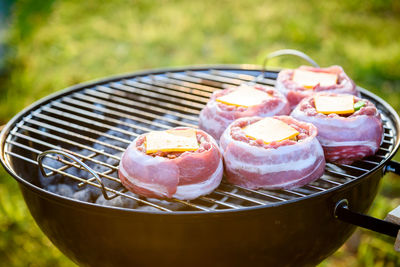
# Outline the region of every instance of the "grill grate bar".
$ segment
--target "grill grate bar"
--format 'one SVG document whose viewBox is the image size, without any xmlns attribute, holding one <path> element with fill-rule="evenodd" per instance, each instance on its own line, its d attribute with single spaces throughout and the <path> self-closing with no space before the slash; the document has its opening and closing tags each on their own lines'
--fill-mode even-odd
<svg viewBox="0 0 400 267">
<path fill-rule="evenodd" d="M 256 190 L 250 189 L 237 185 L 233 185 L 224 183 L 224 185 L 228 185 L 229 186 L 238 188 L 242 190 L 243 191 L 251 193 L 265 197 L 269 198 L 276 202 L 277 201 L 286 201 L 287 199 L 280 197 L 275 195 L 276 193 L 272 191 L 260 190 Z"/>
<path fill-rule="evenodd" d="M 120 88 L 115 89 L 110 87 L 102 86 L 96 86 L 96 90 L 94 89 L 84 89 L 83 93 L 99 97 L 100 96 L 105 99 L 109 99 L 109 98 L 113 99 L 115 98 L 119 100 L 124 100 L 124 103 L 129 104 L 127 105 L 133 106 L 142 110 L 142 109 L 149 110 L 149 104 L 145 102 L 140 102 L 141 99 L 136 98 L 132 100 L 127 97 L 128 90 L 124 90 Z M 166 108 L 162 108 L 154 106 L 152 106 L 151 109 L 152 112 L 158 112 L 163 114 L 170 115 L 180 118 L 193 121 L 198 121 L 198 117 L 196 116 L 189 115 L 179 112 L 172 111 Z M 195 114 L 199 113 L 196 110 L 194 113 Z M 152 115 L 153 113 L 148 112 Z"/>
<path fill-rule="evenodd" d="M 379 165 L 381 163 L 373 161 L 364 159 L 360 160 L 360 162 L 362 162 L 375 165 Z"/>
<path fill-rule="evenodd" d="M 384 151 L 389 153 L 391 150 L 381 147 L 379 149 L 380 151 Z"/>
<path fill-rule="evenodd" d="M 73 112 L 80 114 L 83 116 L 87 116 L 100 121 L 104 121 L 115 124 L 120 125 L 126 126 L 130 128 L 136 128 L 142 130 L 144 133 L 146 130 L 146 128 L 141 127 L 137 125 L 132 124 L 119 120 L 107 117 L 106 116 L 91 112 L 86 111 L 82 109 L 76 108 L 69 105 L 65 105 L 65 104 L 57 102 L 53 104 L 54 106 L 60 108 Z M 136 136 L 138 136 L 138 134 L 131 133 L 131 135 Z"/>
<path fill-rule="evenodd" d="M 84 123 L 110 130 L 121 133 L 126 135 L 135 137 L 139 135 L 130 131 L 128 131 L 120 128 L 92 120 L 84 118 L 81 116 L 77 116 L 71 113 L 63 111 L 49 107 L 44 107 L 43 110 L 44 111 L 57 116 L 61 116 L 67 119 L 71 119 L 78 122 L 79 123 Z M 62 107 L 63 103 L 59 106 Z M 37 114 L 34 115 L 37 116 Z"/>
<path fill-rule="evenodd" d="M 149 79 L 139 79 L 140 82 L 147 85 L 151 86 L 157 89 L 157 91 L 163 90 L 170 91 L 178 96 L 181 96 L 185 98 L 189 98 L 192 100 L 197 101 L 202 103 L 206 103 L 208 100 L 210 94 L 206 94 L 205 92 L 191 89 L 186 87 L 179 86 L 179 87 L 173 84 L 165 82 L 163 82 L 154 77 L 153 77 Z"/>
<path fill-rule="evenodd" d="M 335 181 L 333 181 L 326 177 L 323 176 L 316 181 L 323 181 L 331 184 L 335 186 L 341 185 L 343 184 Z"/>
<path fill-rule="evenodd" d="M 210 96 L 213 91 L 215 91 L 216 88 L 196 83 L 190 81 L 186 81 L 178 78 L 180 76 L 176 76 L 176 74 L 171 73 L 167 74 L 167 77 L 161 76 L 155 76 L 152 78 L 161 81 L 165 83 L 169 83 L 175 85 L 184 87 L 189 89 L 190 90 L 198 90 L 200 95 L 200 93 L 205 96 Z"/>
<path fill-rule="evenodd" d="M 130 141 L 125 139 L 120 138 L 114 135 L 112 135 L 102 132 L 73 123 L 66 122 L 65 120 L 62 120 L 52 117 L 39 113 L 34 113 L 33 116 L 42 119 L 62 125 L 69 127 L 72 127 L 81 131 L 83 131 L 100 136 L 103 136 L 126 144 L 130 144 Z"/>
<path fill-rule="evenodd" d="M 141 117 L 131 115 L 127 115 L 128 113 L 132 113 L 132 109 L 126 106 L 122 106 L 121 103 L 116 104 L 109 101 L 105 101 L 103 100 L 78 93 L 73 95 L 74 97 L 84 101 L 93 102 L 97 104 L 100 104 L 108 108 L 102 108 L 92 104 L 90 104 L 87 106 L 96 110 L 118 116 L 121 118 L 129 119 L 148 124 L 152 126 L 156 126 L 160 128 L 168 128 L 168 125 L 163 124 L 153 120 L 145 119 L 142 117 L 150 117 L 154 119 L 162 120 L 164 119 L 172 123 L 185 123 L 174 120 L 169 120 L 161 116 L 157 116 L 152 113 L 147 112 L 143 112 L 139 110 L 135 110 L 135 114 L 143 116 Z M 82 104 L 86 102 L 77 101 Z M 116 108 L 118 111 L 111 110 Z M 194 124 L 188 124 L 189 127 Z"/>
<path fill-rule="evenodd" d="M 253 198 L 248 197 L 236 194 L 235 194 L 237 191 L 237 189 L 234 189 L 235 192 L 231 192 L 225 191 L 219 189 L 215 189 L 217 190 L 213 191 L 219 194 L 231 197 L 238 199 L 247 201 L 255 204 L 262 205 L 266 204 L 266 202 L 257 200 Z"/>
<path fill-rule="evenodd" d="M 60 170 L 64 170 L 68 168 L 73 167 L 80 169 L 84 169 L 79 165 L 74 163 L 69 162 L 65 160 L 60 159 L 54 156 L 49 155 L 48 157 L 54 160 L 58 160 L 65 164 L 67 164 L 57 169 Z M 12 144 L 18 147 L 34 153 L 38 155 L 44 151 L 41 151 L 33 148 L 11 140 L 6 143 Z M 96 153 L 93 153 L 87 156 L 87 157 L 91 158 L 97 155 Z M 49 175 L 53 175 L 55 173 L 49 173 Z"/>
<path fill-rule="evenodd" d="M 102 93 L 98 94 L 93 90 L 86 90 L 86 93 L 90 95 L 90 96 L 80 93 L 76 93 L 72 96 L 81 100 L 93 102 L 97 104 L 100 104 L 118 109 L 122 111 L 132 113 L 132 106 L 138 103 L 137 101 L 133 101 L 125 98 L 119 97 L 114 97 L 111 99 L 115 102 L 110 102 L 110 99 L 105 98 L 106 95 Z M 142 116 L 167 122 L 167 123 L 180 124 L 185 125 L 191 127 L 195 124 L 192 123 L 187 123 L 181 120 L 172 119 L 167 117 L 158 115 L 154 113 L 154 109 L 152 112 L 148 112 L 141 110 L 135 109 L 135 114 L 139 114 Z M 196 122 L 198 119 L 191 118 L 192 122 Z M 154 123 L 153 120 L 147 120 L 147 122 Z"/>
<path fill-rule="evenodd" d="M 343 177 L 351 179 L 355 179 L 358 178 L 352 175 L 336 171 L 329 169 L 325 171 L 331 174 L 335 174 L 338 177 Z"/>
<path fill-rule="evenodd" d="M 322 191 L 326 191 L 325 189 L 311 184 L 308 184 L 302 187 L 306 188 L 310 188 L 318 191 L 324 192 Z"/>
<path fill-rule="evenodd" d="M 184 104 L 171 97 L 163 97 L 163 95 L 152 93 L 154 92 L 148 92 L 132 85 L 121 84 L 117 83 L 111 83 L 110 88 L 117 89 L 131 94 L 135 94 L 135 99 L 145 102 L 149 105 L 155 106 L 159 106 L 166 109 L 170 109 L 181 112 L 185 113 L 189 113 L 193 114 L 197 116 L 199 113 L 200 109 L 195 109 L 191 108 L 190 101 L 183 102 L 187 105 L 185 107 L 179 104 Z"/>
<path fill-rule="evenodd" d="M 83 140 L 99 144 L 103 146 L 107 147 L 124 152 L 125 148 L 118 147 L 108 143 L 100 141 L 96 139 L 84 136 L 85 135 L 75 133 L 71 131 L 66 130 L 62 128 L 56 127 L 49 124 L 37 121 L 33 119 L 29 119 L 25 121 L 27 122 L 44 128 L 51 130 L 64 134 L 68 135 L 72 137 L 77 137 L 83 139 Z"/>
<path fill-rule="evenodd" d="M 186 75 L 202 79 L 202 82 L 208 83 L 204 81 L 206 80 L 213 81 L 214 83 L 218 85 L 218 87 L 222 87 L 221 84 L 227 84 L 231 86 L 237 86 L 243 83 L 244 82 L 239 79 L 235 78 L 236 79 L 230 78 L 228 78 L 221 76 L 212 75 L 208 73 L 205 73 L 188 71 L 187 70 Z"/>
<path fill-rule="evenodd" d="M 217 82 L 209 80 L 204 80 L 204 79 L 189 75 L 189 72 L 186 71 L 185 73 L 171 73 L 167 74 L 167 77 L 171 78 L 171 77 L 176 79 L 188 82 L 196 83 L 201 84 L 207 88 L 211 89 L 210 90 L 210 92 L 214 91 L 216 89 L 226 88 L 231 86 L 233 85 L 224 84 L 220 82 Z"/>
<path fill-rule="evenodd" d="M 386 140 L 382 140 L 382 143 L 392 145 L 393 143 Z"/>
<path fill-rule="evenodd" d="M 249 82 L 254 80 L 255 78 L 255 76 L 243 74 L 237 74 L 230 72 L 223 71 L 217 70 L 210 70 L 210 73 L 215 75 L 220 76 L 236 79 L 239 79 L 243 81 L 244 82 Z M 263 85 L 267 85 L 274 86 L 275 82 L 275 80 L 268 78 L 264 78 L 266 77 L 258 79 L 257 78 L 257 83 L 262 83 Z"/>
<path fill-rule="evenodd" d="M 299 197 L 303 197 L 307 195 L 294 191 L 296 190 L 294 189 L 290 190 L 280 190 L 283 192 L 299 196 Z"/>
<path fill-rule="evenodd" d="M 84 145 L 80 143 L 66 139 L 56 135 L 44 132 L 41 132 L 41 131 L 25 125 L 21 125 L 20 128 L 37 134 L 41 134 L 45 137 L 48 137 L 58 141 L 60 141 L 76 147 L 80 147 L 80 148 L 89 150 L 93 152 L 99 153 L 114 159 L 119 160 L 120 158 L 111 154 L 104 152 L 101 151 L 92 147 Z"/>
<path fill-rule="evenodd" d="M 209 208 L 208 208 L 198 204 L 191 203 L 190 201 L 186 201 L 177 199 L 173 199 L 172 201 L 183 204 L 192 208 L 203 211 L 209 211 L 213 209 Z"/>
<path fill-rule="evenodd" d="M 359 167 L 346 164 L 341 164 L 338 166 L 342 166 L 347 168 L 350 169 L 364 172 L 368 172 L 369 170 Z"/>
<path fill-rule="evenodd" d="M 203 108 L 201 104 L 205 103 L 208 99 L 208 97 L 203 96 L 193 95 L 187 92 L 184 91 L 186 90 L 181 90 L 177 91 L 170 88 L 155 84 L 154 80 L 146 79 L 135 79 L 134 81 L 129 79 L 126 83 L 130 85 L 136 86 L 138 85 L 143 87 L 144 86 L 146 90 L 151 90 L 149 91 L 160 93 L 164 95 L 170 96 L 185 100 L 190 100 L 195 102 L 196 103 L 202 103 L 200 104 L 199 104 L 199 108 Z"/>
<path fill-rule="evenodd" d="M 81 155 L 73 151 L 57 146 L 54 145 L 50 143 L 42 141 L 32 137 L 21 134 L 17 132 L 16 132 L 11 135 L 12 136 L 16 136 L 29 141 L 33 143 L 45 146 L 49 148 L 50 149 L 54 149 L 63 151 L 78 157 L 106 167 L 117 170 L 117 168 L 104 162 L 94 159 L 86 157 L 88 156 Z M 96 152 L 100 154 L 103 152 L 101 151 L 93 151 L 91 152 Z"/>
<path fill-rule="evenodd" d="M 138 89 L 142 89 L 142 92 L 149 96 L 151 96 L 158 99 L 159 100 L 164 101 L 162 100 L 168 101 L 182 105 L 185 105 L 189 107 L 193 107 L 199 109 L 197 110 L 201 110 L 203 106 L 202 104 L 194 102 L 188 100 L 188 98 L 184 98 L 183 99 L 182 94 L 176 94 L 176 95 L 171 93 L 168 90 L 164 89 L 160 91 L 162 92 L 157 91 L 155 87 L 151 86 L 145 84 L 130 80 L 125 80 L 124 83 L 126 86 L 131 87 L 131 91 L 133 88 L 137 94 Z M 168 92 L 170 93 L 161 93 L 163 92 Z M 180 105 L 175 105 L 178 106 Z"/>
<path fill-rule="evenodd" d="M 162 124 L 149 120 L 148 120 L 135 116 L 128 115 L 125 113 L 101 107 L 78 100 L 66 97 L 67 98 L 63 98 L 63 101 L 72 104 L 79 106 L 82 108 L 89 108 L 93 110 L 98 111 L 103 113 L 117 116 L 121 118 L 129 119 L 135 121 L 147 124 L 147 125 L 151 126 L 152 124 L 157 127 L 166 129 L 170 128 L 166 125 Z M 131 127 L 135 127 L 144 131 L 148 131 L 152 129 L 151 128 L 138 125 L 135 125 L 131 124 Z"/>
<path fill-rule="evenodd" d="M 230 208 L 237 209 L 241 208 L 244 206 L 236 205 L 232 204 L 227 202 L 216 200 L 206 196 L 204 196 L 199 199 L 204 200 L 211 203 L 223 206 Z"/>
</svg>

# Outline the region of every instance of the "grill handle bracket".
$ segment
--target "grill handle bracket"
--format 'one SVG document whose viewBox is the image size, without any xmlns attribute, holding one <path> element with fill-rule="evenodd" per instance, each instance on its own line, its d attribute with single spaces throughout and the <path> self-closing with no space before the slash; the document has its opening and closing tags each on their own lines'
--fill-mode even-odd
<svg viewBox="0 0 400 267">
<path fill-rule="evenodd" d="M 37 158 L 38 165 L 41 172 L 44 177 L 49 177 L 49 175 L 45 170 L 45 166 L 43 166 L 43 160 L 46 155 L 51 154 L 59 154 L 75 162 L 83 169 L 84 169 L 90 173 L 96 180 L 100 186 L 100 188 L 105 199 L 109 200 L 116 197 L 118 195 L 117 194 L 110 196 L 108 195 L 105 187 L 102 181 L 96 172 L 76 157 L 66 152 L 58 150 L 48 150 L 39 154 Z"/>
<path fill-rule="evenodd" d="M 358 226 L 380 233 L 396 238 L 395 247 L 394 245 L 395 250 L 400 252 L 400 206 L 394 210 L 389 213 L 385 220 L 378 219 L 367 215 L 356 212 L 350 210 L 348 201 L 347 199 L 343 199 L 336 203 L 334 211 L 334 217 L 342 221 Z"/>
<path fill-rule="evenodd" d="M 384 168 L 384 173 L 389 172 L 390 172 L 400 175 L 400 162 L 394 161 L 395 160 L 390 160 L 386 166 Z"/>
</svg>

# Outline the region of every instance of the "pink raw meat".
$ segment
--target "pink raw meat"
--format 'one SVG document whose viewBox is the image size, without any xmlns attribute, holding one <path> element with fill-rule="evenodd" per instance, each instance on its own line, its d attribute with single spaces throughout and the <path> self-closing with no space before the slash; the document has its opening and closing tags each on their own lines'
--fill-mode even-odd
<svg viewBox="0 0 400 267">
<path fill-rule="evenodd" d="M 297 69 L 309 71 L 329 73 L 338 75 L 338 80 L 337 84 L 330 86 L 323 86 L 317 85 L 311 89 L 307 89 L 292 80 L 295 69 L 285 69 L 279 72 L 276 82 L 275 86 L 277 90 L 283 93 L 287 98 L 291 109 L 293 110 L 300 101 L 304 98 L 310 96 L 316 92 L 329 92 L 347 94 L 351 94 L 356 96 L 360 96 L 355 84 L 347 75 L 344 71 L 341 66 L 333 66 L 325 68 L 318 68 L 307 66 L 301 66 Z"/>
<path fill-rule="evenodd" d="M 374 154 L 379 149 L 382 139 L 383 130 L 381 116 L 374 104 L 367 100 L 358 97 L 354 97 L 354 102 L 363 101 L 366 103 L 361 109 L 348 116 L 343 116 L 336 114 L 325 115 L 316 111 L 313 97 L 309 97 L 302 100 L 291 115 L 296 119 L 314 124 L 318 129 L 318 138 L 325 152 L 325 157 L 327 161 L 335 162 L 345 164 L 350 164 L 355 161 Z M 320 93 L 320 95 L 329 95 L 334 96 L 339 94 L 327 93 Z"/>
<path fill-rule="evenodd" d="M 325 166 L 325 161 L 323 151 L 321 146 L 316 138 L 317 132 L 316 127 L 311 124 L 298 121 L 288 116 L 274 116 L 273 118 L 278 119 L 288 124 L 300 132 L 297 141 L 287 140 L 266 144 L 261 140 L 254 140 L 247 137 L 242 128 L 263 119 L 260 117 L 242 118 L 235 121 L 226 129 L 221 137 L 220 144 L 224 159 L 227 180 L 231 183 L 246 187 L 252 189 L 264 188 L 265 189 L 288 189 L 302 186 L 315 180 L 322 176 Z"/>
<path fill-rule="evenodd" d="M 202 130 L 196 130 L 197 138 L 200 144 L 200 148 L 195 151 L 189 151 L 177 153 L 165 153 L 161 157 L 159 153 L 151 155 L 146 154 L 144 148 L 145 134 L 139 136 L 131 143 L 122 156 L 119 168 L 119 177 L 123 185 L 128 189 L 133 192 L 146 197 L 163 198 L 175 198 L 183 200 L 190 200 L 209 193 L 219 186 L 223 173 L 222 155 L 214 139 Z M 181 127 L 173 129 L 188 129 L 185 127 Z"/>
<path fill-rule="evenodd" d="M 199 119 L 199 128 L 205 131 L 214 137 L 218 141 L 223 132 L 228 126 L 232 122 L 238 118 L 255 116 L 266 117 L 277 115 L 288 115 L 290 111 L 289 105 L 285 97 L 279 92 L 273 88 L 269 88 L 255 84 L 254 88 L 265 92 L 272 96 L 271 98 L 262 102 L 261 104 L 249 107 L 240 107 L 226 104 L 216 101 L 216 99 L 224 95 L 226 95 L 238 89 L 240 87 L 236 87 L 214 92 L 206 106 L 201 111 Z"/>
</svg>

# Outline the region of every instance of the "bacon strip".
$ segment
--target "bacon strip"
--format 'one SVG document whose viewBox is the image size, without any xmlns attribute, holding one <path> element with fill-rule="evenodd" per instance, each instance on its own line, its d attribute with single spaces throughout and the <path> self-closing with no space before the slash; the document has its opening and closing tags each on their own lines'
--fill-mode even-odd
<svg viewBox="0 0 400 267">
<path fill-rule="evenodd" d="M 199 149 L 192 152 L 187 151 L 174 158 L 147 155 L 142 149 L 142 145 L 145 139 L 145 135 L 138 136 L 128 147 L 122 156 L 119 168 L 119 177 L 122 183 L 128 190 L 146 197 L 163 198 L 173 198 L 190 200 L 209 193 L 219 186 L 223 173 L 223 169 L 222 156 L 214 139 L 204 131 L 196 130 L 196 134 L 201 141 Z M 174 129 L 188 129 L 182 127 Z"/>
<path fill-rule="evenodd" d="M 199 128 L 205 131 L 214 137 L 218 141 L 223 132 L 228 126 L 232 122 L 238 118 L 255 116 L 266 117 L 277 115 L 288 115 L 290 111 L 289 105 L 285 97 L 281 93 L 274 89 L 257 85 L 254 87 L 271 95 L 271 98 L 258 105 L 246 108 L 229 105 L 216 101 L 217 98 L 230 93 L 239 88 L 240 87 L 229 88 L 221 91 L 217 91 L 213 93 L 208 103 L 202 110 L 199 117 Z"/>
<path fill-rule="evenodd" d="M 382 140 L 383 130 L 381 117 L 374 104 L 367 100 L 355 96 L 355 102 L 364 101 L 366 105 L 349 116 L 342 116 L 335 114 L 324 115 L 316 111 L 313 96 L 302 100 L 291 115 L 296 119 L 314 124 L 318 129 L 318 138 L 325 152 L 325 157 L 327 161 L 335 162 L 345 164 L 350 164 L 355 161 L 374 154 L 379 148 Z M 319 93 L 322 95 L 329 95 L 334 96 L 339 94 Z"/>
<path fill-rule="evenodd" d="M 275 88 L 286 96 L 289 102 L 292 111 L 300 101 L 304 98 L 310 96 L 316 92 L 330 92 L 342 94 L 351 94 L 356 96 L 360 96 L 355 84 L 347 75 L 344 71 L 341 66 L 333 66 L 326 68 L 318 68 L 307 66 L 301 66 L 297 69 L 318 72 L 322 72 L 336 74 L 338 75 L 338 83 L 334 85 L 330 86 L 323 86 L 317 85 L 311 89 L 307 89 L 300 85 L 294 82 L 292 78 L 294 73 L 294 69 L 286 69 L 279 72 L 276 82 Z"/>
<path fill-rule="evenodd" d="M 242 118 L 235 121 L 225 130 L 220 140 L 220 144 L 224 159 L 227 180 L 232 183 L 252 189 L 264 188 L 265 189 L 288 189 L 302 186 L 315 180 L 322 176 L 325 166 L 325 160 L 321 146 L 316 138 L 317 132 L 316 127 L 311 124 L 297 121 L 290 117 L 286 116 L 274 116 L 274 118 L 279 119 L 290 125 L 296 126 L 301 132 L 299 141 L 286 140 L 279 142 L 273 142 L 267 145 L 257 140 L 252 140 L 246 137 L 241 129 L 245 126 L 261 119 L 260 117 Z"/>
</svg>

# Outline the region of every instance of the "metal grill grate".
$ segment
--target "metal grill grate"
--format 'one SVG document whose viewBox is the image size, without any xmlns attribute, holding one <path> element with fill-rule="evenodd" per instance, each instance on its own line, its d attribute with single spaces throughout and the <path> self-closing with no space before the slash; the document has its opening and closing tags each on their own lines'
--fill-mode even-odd
<svg viewBox="0 0 400 267">
<path fill-rule="evenodd" d="M 117 174 L 119 158 L 124 150 L 135 137 L 147 131 L 167 129 L 171 127 L 184 126 L 197 127 L 198 115 L 214 90 L 240 85 L 241 83 L 252 81 L 261 72 L 253 70 L 233 69 L 219 69 L 175 71 L 123 78 L 117 81 L 103 82 L 91 87 L 84 87 L 69 92 L 54 99 L 22 118 L 10 132 L 5 143 L 5 154 L 8 165 L 12 167 L 11 161 L 16 158 L 37 167 L 37 156 L 46 150 L 55 149 L 63 151 L 75 156 L 84 162 L 97 166 L 94 171 L 101 179 L 120 183 Z M 263 205 L 268 206 L 276 203 L 308 197 L 349 182 L 366 174 L 378 166 L 389 156 L 395 146 L 397 133 L 388 113 L 377 100 L 364 95 L 377 105 L 382 113 L 384 124 L 384 140 L 376 155 L 357 162 L 351 165 L 339 165 L 328 163 L 324 175 L 318 180 L 300 188 L 289 190 L 252 190 L 222 182 L 219 188 L 209 195 L 191 201 L 171 200 L 184 206 L 183 211 L 208 211 L 234 209 Z M 83 178 L 68 170 L 73 169 L 83 169 L 79 165 L 65 158 L 50 154 L 49 158 L 59 163 L 56 167 L 45 164 L 45 168 L 50 171 L 49 175 L 59 174 L 80 182 L 80 186 L 91 186 L 102 188 L 94 177 Z M 143 204 L 168 212 L 174 211 L 154 200 L 128 195 L 126 190 L 116 190 L 106 186 L 106 191 L 114 196 L 130 198 Z M 265 78 L 258 81 L 261 85 L 274 86 L 277 72 L 265 72 Z"/>
</svg>

